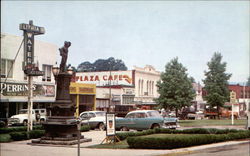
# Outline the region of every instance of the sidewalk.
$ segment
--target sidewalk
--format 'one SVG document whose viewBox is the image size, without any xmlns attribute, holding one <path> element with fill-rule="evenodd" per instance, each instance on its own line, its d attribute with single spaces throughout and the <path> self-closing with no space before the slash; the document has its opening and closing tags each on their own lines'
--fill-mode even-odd
<svg viewBox="0 0 250 156">
<path fill-rule="evenodd" d="M 92 142 L 87 142 L 80 145 L 81 149 L 80 150 L 82 156 L 86 155 L 89 156 L 154 156 L 158 155 L 176 153 L 174 154 L 181 153 L 187 153 L 185 154 L 191 153 L 194 151 L 201 150 L 214 147 L 219 147 L 228 145 L 232 145 L 244 143 L 249 143 L 249 141 L 233 141 L 218 143 L 199 146 L 169 150 L 158 150 L 124 149 L 100 149 L 86 148 L 87 146 L 99 144 L 102 142 L 106 135 L 106 131 L 91 131 L 81 133 L 87 138 L 92 138 Z M 26 140 L 24 141 L 20 141 L 8 143 L 1 143 L 1 149 L 0 156 L 72 156 L 77 155 L 77 145 L 69 146 L 42 145 L 29 145 L 26 143 L 31 143 L 31 140 Z"/>
</svg>

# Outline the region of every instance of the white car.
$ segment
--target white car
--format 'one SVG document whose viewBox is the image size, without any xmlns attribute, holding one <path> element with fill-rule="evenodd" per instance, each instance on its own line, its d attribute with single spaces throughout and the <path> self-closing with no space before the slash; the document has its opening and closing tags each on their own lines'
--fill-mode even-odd
<svg viewBox="0 0 250 156">
<path fill-rule="evenodd" d="M 80 122 L 84 125 L 89 125 L 91 129 L 99 128 L 97 129 L 101 130 L 105 130 L 106 126 L 106 112 L 102 111 L 84 111 L 86 112 L 82 112 L 79 116 L 82 121 Z"/>
<path fill-rule="evenodd" d="M 8 125 L 22 125 L 27 126 L 28 122 L 28 110 L 26 109 L 21 109 L 19 112 L 19 114 L 11 116 L 8 120 Z M 44 122 L 46 119 L 46 109 L 33 109 L 32 112 L 32 116 L 31 114 L 33 122 L 34 123 L 39 124 Z"/>
</svg>

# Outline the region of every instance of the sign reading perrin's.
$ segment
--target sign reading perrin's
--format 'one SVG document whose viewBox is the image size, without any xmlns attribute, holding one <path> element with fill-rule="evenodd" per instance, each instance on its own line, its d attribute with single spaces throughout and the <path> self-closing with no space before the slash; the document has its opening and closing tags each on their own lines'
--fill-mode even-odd
<svg viewBox="0 0 250 156">
<path fill-rule="evenodd" d="M 45 29 L 42 27 L 35 26 L 33 25 L 33 21 L 29 21 L 29 24 L 25 24 L 23 23 L 19 25 L 19 29 L 24 31 L 24 66 L 24 70 L 25 74 L 35 76 L 43 75 L 43 72 L 38 70 L 36 69 L 38 68 L 34 68 L 34 35 L 44 34 L 45 33 Z"/>
</svg>

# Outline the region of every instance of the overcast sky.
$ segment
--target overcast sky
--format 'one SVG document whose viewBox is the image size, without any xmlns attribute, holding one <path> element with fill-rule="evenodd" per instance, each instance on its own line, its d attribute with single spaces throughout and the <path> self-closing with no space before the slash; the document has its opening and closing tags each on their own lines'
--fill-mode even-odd
<svg viewBox="0 0 250 156">
<path fill-rule="evenodd" d="M 164 71 L 166 63 L 175 57 L 178 57 L 180 62 L 187 68 L 190 76 L 194 77 L 196 81 L 201 81 L 204 77 L 204 71 L 207 70 L 207 63 L 211 58 L 214 52 L 220 52 L 223 57 L 223 61 L 227 62 L 227 72 L 232 73 L 231 82 L 245 82 L 249 74 L 249 31 L 250 23 L 249 11 L 250 13 L 249 1 L 222 1 L 218 2 L 214 1 L 155 1 L 139 1 L 135 2 L 129 1 L 68 1 L 1 1 L 1 32 L 15 35 L 22 36 L 22 32 L 19 28 L 19 23 L 28 23 L 31 19 L 35 25 L 45 27 L 46 33 L 35 37 L 36 39 L 54 44 L 59 47 L 63 46 L 65 40 L 72 42 L 70 50 L 68 62 L 77 67 L 81 62 L 88 61 L 93 62 L 97 59 L 101 58 L 106 59 L 110 57 L 123 60 L 130 70 L 135 66 L 143 67 L 147 64 L 154 66 L 159 71 Z"/>
</svg>

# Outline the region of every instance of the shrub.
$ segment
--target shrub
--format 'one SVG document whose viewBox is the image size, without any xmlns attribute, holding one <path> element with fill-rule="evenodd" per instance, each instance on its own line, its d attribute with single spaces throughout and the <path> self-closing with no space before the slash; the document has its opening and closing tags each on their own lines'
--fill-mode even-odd
<svg viewBox="0 0 250 156">
<path fill-rule="evenodd" d="M 6 122 L 2 121 L 0 121 L 0 128 L 2 128 L 6 126 Z"/>
<path fill-rule="evenodd" d="M 1 134 L 13 132 L 20 132 L 28 130 L 27 129 L 27 127 L 26 126 L 23 126 L 19 127 L 12 127 L 4 128 L 0 128 L 0 132 Z M 43 130 L 43 128 L 40 124 L 39 126 L 33 126 L 33 130 Z"/>
<path fill-rule="evenodd" d="M 83 132 L 89 131 L 90 130 L 90 126 L 86 125 L 83 126 L 82 125 L 80 131 Z"/>
<path fill-rule="evenodd" d="M 11 140 L 11 136 L 8 134 L 0 134 L 0 143 L 5 142 L 10 142 Z"/>
<path fill-rule="evenodd" d="M 197 128 L 181 130 L 166 129 L 160 128 L 156 128 L 158 129 L 151 129 L 140 132 L 130 132 L 118 133 L 116 134 L 117 136 L 120 140 L 124 140 L 128 137 L 135 136 L 139 136 L 153 134 L 159 133 L 168 134 L 226 134 L 231 133 L 244 132 L 245 130 L 226 129 L 222 129 L 208 128 L 207 129 L 203 128 Z"/>
<path fill-rule="evenodd" d="M 11 137 L 11 139 L 15 141 L 26 140 L 27 138 L 27 132 L 13 132 L 9 133 Z"/>
<path fill-rule="evenodd" d="M 225 141 L 230 140 L 241 139 L 250 138 L 250 131 L 240 131 L 238 132 L 231 133 L 225 134 L 201 134 L 197 135 L 197 134 L 184 135 L 174 134 L 171 136 L 168 135 L 164 137 L 158 137 L 150 136 L 144 137 L 146 136 L 132 137 L 128 137 L 127 140 L 127 144 L 128 142 L 130 148 L 154 149 L 170 149 L 183 147 L 187 147 L 191 146 L 198 145 L 213 143 Z M 216 129 L 211 131 L 208 132 L 210 132 L 217 133 Z M 188 131 L 189 133 L 193 133 L 195 131 Z"/>
<path fill-rule="evenodd" d="M 45 130 L 33 130 L 29 132 L 29 136 L 30 140 L 32 138 L 39 138 L 43 136 L 44 136 L 45 132 Z"/>
</svg>

